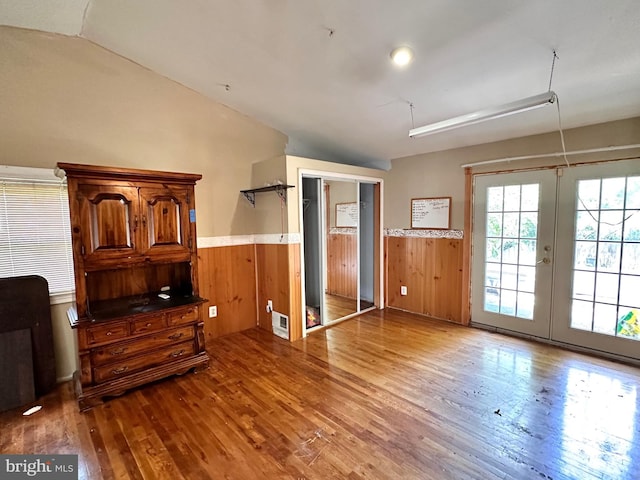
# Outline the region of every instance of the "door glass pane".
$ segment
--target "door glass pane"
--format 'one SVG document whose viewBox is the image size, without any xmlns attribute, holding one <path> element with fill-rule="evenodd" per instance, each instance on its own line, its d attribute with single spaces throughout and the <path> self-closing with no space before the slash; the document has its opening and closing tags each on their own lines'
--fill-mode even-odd
<svg viewBox="0 0 640 480">
<path fill-rule="evenodd" d="M 577 270 L 574 270 L 573 283 L 573 298 L 577 299 L 594 301 L 595 275 L 593 272 Z"/>
<path fill-rule="evenodd" d="M 578 210 L 589 210 L 593 209 L 598 210 L 600 202 L 600 179 L 594 179 L 592 180 L 583 180 L 578 183 L 578 202 L 576 208 Z"/>
<path fill-rule="evenodd" d="M 575 249 L 574 268 L 578 268 L 588 270 L 594 270 L 596 263 L 596 256 L 597 242 L 585 242 L 575 241 Z"/>
<path fill-rule="evenodd" d="M 494 261 L 500 262 L 501 260 L 502 240 L 500 239 L 489 238 L 486 242 L 486 252 L 485 257 L 487 261 L 492 262 L 496 262 Z"/>
<path fill-rule="evenodd" d="M 517 316 L 525 319 L 532 320 L 533 318 L 534 302 L 535 298 L 533 293 L 518 292 L 517 297 Z"/>
<path fill-rule="evenodd" d="M 578 197 L 576 203 L 572 297 L 571 327 L 603 334 L 635 339 L 640 339 L 640 241 L 640 177 L 618 177 L 614 178 L 578 180 Z"/>
<path fill-rule="evenodd" d="M 539 186 L 536 184 L 532 184 L 528 185 L 522 185 L 521 200 L 521 211 L 538 212 L 539 196 Z"/>
<path fill-rule="evenodd" d="M 615 335 L 616 331 L 616 319 L 617 307 L 613 305 L 599 303 L 595 303 L 594 312 L 594 321 L 593 332 L 611 335 Z"/>
<path fill-rule="evenodd" d="M 620 240 L 622 237 L 623 215 L 623 211 L 619 210 L 612 211 L 604 211 L 600 213 L 599 234 L 599 239 L 604 241 L 609 240 Z"/>
<path fill-rule="evenodd" d="M 518 291 L 533 293 L 535 289 L 535 267 L 520 266 L 518 273 Z"/>
<path fill-rule="evenodd" d="M 625 193 L 625 177 L 620 178 L 608 178 L 602 180 L 601 209 L 620 209 L 624 207 Z"/>
<path fill-rule="evenodd" d="M 625 215 L 624 226 L 624 240 L 629 241 L 640 242 L 640 210 L 630 211 L 632 212 L 627 211 L 627 215 Z"/>
<path fill-rule="evenodd" d="M 516 292 L 509 290 L 502 290 L 501 295 L 500 313 L 506 315 L 510 315 L 514 316 L 516 312 Z"/>
<path fill-rule="evenodd" d="M 595 215 L 591 212 L 583 211 L 578 211 L 576 221 L 576 240 L 596 240 L 598 228 L 598 217 L 597 219 L 598 211 Z"/>
<path fill-rule="evenodd" d="M 520 240 L 519 263 L 522 265 L 536 265 L 536 256 L 537 240 Z"/>
<path fill-rule="evenodd" d="M 491 187 L 487 189 L 487 212 L 501 212 L 503 209 L 503 187 Z"/>
<path fill-rule="evenodd" d="M 621 243 L 605 242 L 598 242 L 598 258 L 597 271 L 618 272 L 620 268 L 620 250 L 622 245 Z"/>
<path fill-rule="evenodd" d="M 593 320 L 593 303 L 584 301 L 573 300 L 571 314 L 571 327 L 577 329 L 591 331 L 593 326 L 592 324 Z"/>
<path fill-rule="evenodd" d="M 620 304 L 640 308 L 640 276 L 630 275 L 621 275 L 620 280 Z"/>
<path fill-rule="evenodd" d="M 622 271 L 623 273 L 640 275 L 640 243 L 625 243 L 624 246 L 622 258 Z"/>
<path fill-rule="evenodd" d="M 489 213 L 487 216 L 487 237 L 498 237 L 502 236 L 502 213 Z"/>
<path fill-rule="evenodd" d="M 604 302 L 612 304 L 616 304 L 618 295 L 618 275 L 615 274 L 599 273 L 596 276 L 596 292 L 595 297 L 596 301 Z"/>
<path fill-rule="evenodd" d="M 625 208 L 630 209 L 640 209 L 640 177 L 628 177 L 627 182 L 626 201 Z"/>
<path fill-rule="evenodd" d="M 529 320 L 533 319 L 535 284 L 536 280 L 536 257 L 537 251 L 539 184 L 534 184 L 487 187 L 487 222 L 485 268 L 484 310 Z"/>
<path fill-rule="evenodd" d="M 519 213 L 504 213 L 503 232 L 503 236 L 509 238 L 518 238 L 519 228 Z"/>
</svg>

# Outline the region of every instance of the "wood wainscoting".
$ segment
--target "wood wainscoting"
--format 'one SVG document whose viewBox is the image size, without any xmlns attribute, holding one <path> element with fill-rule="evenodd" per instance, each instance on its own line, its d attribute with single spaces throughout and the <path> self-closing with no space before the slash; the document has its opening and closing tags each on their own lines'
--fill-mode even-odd
<svg viewBox="0 0 640 480">
<path fill-rule="evenodd" d="M 385 243 L 387 306 L 459 323 L 464 323 L 461 314 L 462 294 L 463 240 L 446 238 L 398 237 L 386 236 Z M 407 295 L 403 296 L 400 293 L 402 284 L 407 287 Z"/>
<path fill-rule="evenodd" d="M 290 320 L 290 336 L 291 342 L 302 337 L 300 250 L 299 244 L 245 244 L 241 245 L 199 248 L 199 280 L 201 296 L 210 300 L 202 306 L 205 310 L 205 336 L 208 341 L 222 336 L 252 328 L 257 325 L 266 330 L 271 331 L 271 315 L 266 312 L 267 300 L 272 299 L 274 310 L 288 316 Z M 208 306 L 217 306 L 217 318 L 208 318 Z"/>
<path fill-rule="evenodd" d="M 258 326 L 268 331 L 272 330 L 271 314 L 266 312 L 266 306 L 269 299 L 273 300 L 273 310 L 289 316 L 290 340 L 294 341 L 302 337 L 301 273 L 300 268 L 300 244 L 256 244 L 257 274 Z"/>
<path fill-rule="evenodd" d="M 210 301 L 203 305 L 205 322 L 204 329 L 207 341 L 229 334 L 256 327 L 257 306 L 256 301 L 256 256 L 254 244 L 248 244 L 198 249 L 200 295 Z M 217 306 L 217 317 L 209 319 L 208 306 Z"/>
<path fill-rule="evenodd" d="M 336 295 L 352 299 L 357 299 L 358 269 L 358 257 L 357 241 L 358 237 L 354 228 L 352 233 L 331 233 L 327 234 L 327 293 L 331 295 Z"/>
</svg>

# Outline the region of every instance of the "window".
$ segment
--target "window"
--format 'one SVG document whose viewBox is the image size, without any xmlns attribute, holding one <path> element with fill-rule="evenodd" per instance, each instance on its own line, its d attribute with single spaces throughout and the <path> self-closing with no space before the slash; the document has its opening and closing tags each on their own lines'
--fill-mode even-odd
<svg viewBox="0 0 640 480">
<path fill-rule="evenodd" d="M 54 175 L 52 170 L 17 167 L 0 166 L 0 277 L 39 275 L 47 279 L 50 295 L 69 293 L 74 290 L 74 278 L 67 190 L 67 185 Z"/>
</svg>

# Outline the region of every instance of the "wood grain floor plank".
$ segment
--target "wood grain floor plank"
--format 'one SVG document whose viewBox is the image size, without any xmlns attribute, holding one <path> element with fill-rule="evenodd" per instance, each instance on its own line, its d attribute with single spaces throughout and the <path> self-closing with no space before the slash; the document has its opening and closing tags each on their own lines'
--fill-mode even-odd
<svg viewBox="0 0 640 480">
<path fill-rule="evenodd" d="M 601 479 L 634 480 L 640 477 L 640 369 L 552 347 L 391 310 L 366 314 L 314 333 L 293 345 L 258 328 L 216 339 L 206 344 L 212 360 L 209 370 L 175 377 L 137 389 L 80 414 L 69 383 L 39 400 L 44 408 L 32 417 L 22 417 L 22 408 L 0 414 L 0 453 L 75 453 L 79 455 L 79 478 L 86 479 L 363 479 L 534 479 L 538 480 Z"/>
</svg>

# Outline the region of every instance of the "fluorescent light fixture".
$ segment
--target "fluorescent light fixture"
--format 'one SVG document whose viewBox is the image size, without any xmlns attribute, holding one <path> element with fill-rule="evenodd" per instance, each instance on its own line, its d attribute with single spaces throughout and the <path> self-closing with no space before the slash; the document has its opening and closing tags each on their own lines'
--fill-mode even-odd
<svg viewBox="0 0 640 480">
<path fill-rule="evenodd" d="M 438 122 L 420 127 L 414 128 L 409 131 L 409 137 L 415 137 L 443 132 L 460 127 L 472 125 L 481 122 L 495 119 L 514 114 L 530 110 L 554 103 L 556 99 L 556 94 L 552 90 L 544 93 L 523 99 L 500 106 L 489 108 Z"/>
</svg>

